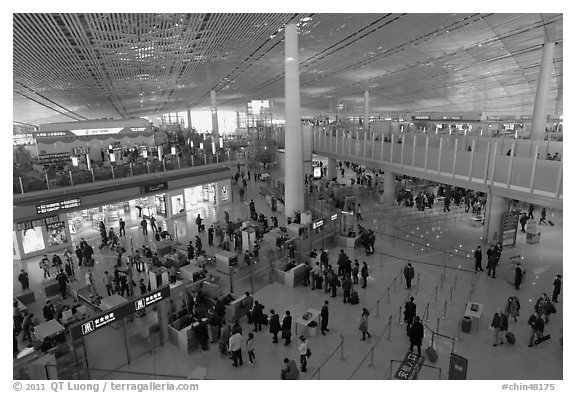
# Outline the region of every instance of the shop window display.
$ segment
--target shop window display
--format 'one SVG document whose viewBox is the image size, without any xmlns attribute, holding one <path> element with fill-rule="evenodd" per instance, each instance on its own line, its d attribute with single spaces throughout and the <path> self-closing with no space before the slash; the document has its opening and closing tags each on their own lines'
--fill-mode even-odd
<svg viewBox="0 0 576 393">
<path fill-rule="evenodd" d="M 44 250 L 45 246 L 41 227 L 33 227 L 22 230 L 22 242 L 23 250 L 25 254 L 31 253 L 37 251 Z"/>
<path fill-rule="evenodd" d="M 48 235 L 48 245 L 49 247 L 61 245 L 67 243 L 68 241 L 65 229 L 65 223 L 62 221 L 60 221 L 55 223 L 51 223 L 46 226 Z"/>
</svg>

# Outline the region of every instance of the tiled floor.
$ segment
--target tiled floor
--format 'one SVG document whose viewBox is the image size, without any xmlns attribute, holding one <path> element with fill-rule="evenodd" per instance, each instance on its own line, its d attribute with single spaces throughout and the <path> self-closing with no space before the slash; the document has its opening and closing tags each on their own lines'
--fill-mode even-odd
<svg viewBox="0 0 576 393">
<path fill-rule="evenodd" d="M 321 291 L 300 287 L 291 289 L 275 283 L 256 291 L 255 298 L 263 303 L 268 311 L 273 308 L 282 315 L 288 308 L 294 316 L 311 307 L 319 310 L 325 299 L 330 301 L 330 332 L 325 336 L 319 335 L 309 339 L 312 352 L 307 373 L 301 373 L 301 379 L 381 379 L 390 377 L 391 361 L 403 359 L 409 344 L 404 325 L 399 325 L 398 313 L 406 298 L 412 294 L 418 307 L 417 314 L 427 318 L 424 346 L 430 345 L 433 329 L 445 337 L 436 336 L 434 343 L 440 360 L 421 371 L 420 379 L 436 379 L 440 370 L 443 379 L 447 378 L 450 351 L 468 359 L 468 379 L 562 379 L 562 348 L 558 341 L 561 334 L 563 315 L 562 294 L 555 313 L 545 330 L 553 339 L 533 348 L 527 348 L 529 327 L 526 323 L 535 300 L 543 291 L 551 295 L 553 278 L 562 272 L 562 212 L 549 212 L 550 217 L 557 225 L 553 227 L 541 227 L 542 233 L 540 244 L 526 244 L 520 235 L 516 247 L 504 250 L 495 280 L 484 273 L 474 274 L 471 252 L 480 241 L 482 229 L 469 226 L 468 214 L 457 208 L 445 214 L 438 207 L 424 213 L 397 205 L 386 206 L 364 200 L 364 225 L 377 232 L 376 253 L 367 257 L 358 249 L 346 249 L 348 254 L 368 263 L 370 270 L 368 288 L 359 289 L 360 305 L 343 304 L 341 291 L 336 299 Z M 186 377 L 199 368 L 205 367 L 208 379 L 278 379 L 283 357 L 290 357 L 298 361 L 296 341 L 288 346 L 273 344 L 269 333 L 263 331 L 256 334 L 256 364 L 250 367 L 244 352 L 244 367 L 233 368 L 229 359 L 219 354 L 216 345 L 211 345 L 209 351 L 197 351 L 187 354 L 170 344 L 155 349 L 151 355 L 144 356 L 108 378 L 134 378 L 120 372 L 129 370 Z M 510 322 L 510 330 L 516 334 L 517 344 L 493 347 L 488 326 L 496 309 L 502 307 L 510 294 L 518 296 L 522 307 L 518 323 Z M 217 208 L 198 207 L 208 223 L 222 218 L 226 209 L 233 218 L 247 216 L 249 199 L 254 199 L 258 211 L 270 216 L 271 212 L 259 192 L 259 184 L 251 180 L 247 200 L 239 202 L 238 188 L 234 187 L 234 203 Z M 477 329 L 470 334 L 460 333 L 458 327 L 466 302 L 471 299 L 484 305 L 484 313 Z M 528 272 L 526 281 L 518 292 L 508 281 L 510 270 L 508 259 L 515 255 L 522 255 L 524 265 Z M 15 278 L 21 266 L 28 270 L 33 288 L 38 295 L 42 277 L 37 258 L 14 263 L 14 292 L 21 288 Z M 193 221 L 198 212 L 192 211 L 178 221 L 180 243 L 185 243 L 197 234 Z M 371 309 L 370 328 L 373 338 L 363 342 L 357 325 L 362 306 Z M 105 269 L 111 269 L 114 261 L 109 250 L 97 251 L 94 271 L 99 278 Z M 399 273 L 409 259 L 414 265 L 417 275 L 411 291 L 406 290 Z M 152 243 L 152 234 L 145 240 L 135 223 L 126 230 L 137 245 Z M 330 262 L 334 265 L 339 248 L 330 249 Z M 40 312 L 43 299 L 37 299 L 36 311 Z M 100 279 L 96 279 L 99 291 L 105 292 Z M 341 181 L 349 185 L 349 171 Z M 77 275 L 82 278 L 86 268 L 80 268 Z M 248 327 L 244 318 L 241 322 L 246 333 Z M 207 244 L 206 235 L 202 234 L 203 244 Z M 278 216 L 282 226 L 285 218 Z"/>
</svg>

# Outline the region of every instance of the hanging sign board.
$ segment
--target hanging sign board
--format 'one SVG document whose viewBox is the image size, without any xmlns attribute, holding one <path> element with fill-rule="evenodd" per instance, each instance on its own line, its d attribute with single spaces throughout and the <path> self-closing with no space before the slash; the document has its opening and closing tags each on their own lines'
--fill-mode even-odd
<svg viewBox="0 0 576 393">
<path fill-rule="evenodd" d="M 44 204 L 38 205 L 36 206 L 37 214 L 42 214 L 55 211 L 79 207 L 81 204 L 80 198 L 71 199 L 65 200 Z"/>
<path fill-rule="evenodd" d="M 143 185 L 141 187 L 142 193 L 152 193 L 168 189 L 168 183 L 166 182 L 162 182 L 162 183 Z"/>
</svg>

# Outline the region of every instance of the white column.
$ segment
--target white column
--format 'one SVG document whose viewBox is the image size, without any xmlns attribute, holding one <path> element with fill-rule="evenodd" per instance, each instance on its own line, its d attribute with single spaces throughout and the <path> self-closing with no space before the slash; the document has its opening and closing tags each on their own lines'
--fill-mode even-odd
<svg viewBox="0 0 576 393">
<path fill-rule="evenodd" d="M 395 198 L 396 178 L 395 174 L 389 171 L 386 171 L 383 176 L 384 186 L 384 195 L 383 193 L 384 198 L 383 203 L 393 203 Z"/>
<path fill-rule="evenodd" d="M 532 116 L 531 139 L 544 140 L 545 132 L 546 117 L 547 113 L 546 106 L 550 89 L 550 85 L 551 81 L 554 50 L 555 43 L 547 41 L 543 44 L 543 49 L 539 76 L 534 107 Z"/>
<path fill-rule="evenodd" d="M 364 130 L 368 131 L 369 129 L 369 92 L 367 89 L 364 93 L 364 115 L 363 126 Z"/>
<path fill-rule="evenodd" d="M 508 210 L 508 203 L 507 199 L 499 196 L 488 193 L 486 206 L 485 221 L 483 229 L 483 238 L 487 243 L 500 242 L 502 234 L 502 214 Z"/>
<path fill-rule="evenodd" d="M 300 118 L 300 96 L 299 73 L 298 46 L 297 26 L 293 24 L 288 24 L 285 28 L 285 128 L 286 165 L 285 168 L 285 202 L 286 206 L 285 211 L 285 216 L 293 216 L 296 211 L 302 211 L 304 207 L 303 153 L 301 121 Z"/>
<path fill-rule="evenodd" d="M 216 97 L 216 92 L 213 90 L 210 91 L 211 100 L 211 104 L 212 124 L 212 132 L 213 136 L 217 141 L 219 137 L 218 118 L 217 114 Z"/>
<path fill-rule="evenodd" d="M 336 171 L 336 167 L 337 163 L 336 159 L 328 157 L 327 176 L 329 180 L 330 180 L 337 176 Z"/>
<path fill-rule="evenodd" d="M 188 125 L 188 129 L 191 129 L 192 127 L 191 116 L 191 112 L 190 108 L 187 108 L 187 115 Z"/>
</svg>

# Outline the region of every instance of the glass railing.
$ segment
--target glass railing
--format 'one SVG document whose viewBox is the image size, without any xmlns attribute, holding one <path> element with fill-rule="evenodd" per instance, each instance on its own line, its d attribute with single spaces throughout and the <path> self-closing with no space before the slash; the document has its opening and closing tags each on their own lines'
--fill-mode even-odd
<svg viewBox="0 0 576 393">
<path fill-rule="evenodd" d="M 91 170 L 83 170 L 76 167 L 67 170 L 31 171 L 13 177 L 13 194 L 22 194 L 37 191 L 49 190 L 64 187 L 115 179 L 124 178 L 162 172 L 207 165 L 235 163 L 240 157 L 235 150 L 220 151 L 216 154 L 206 154 L 184 155 L 180 157 L 173 156 L 162 161 L 155 158 L 150 160 L 144 159 L 134 162 L 112 164 L 108 162 L 94 165 Z"/>
<path fill-rule="evenodd" d="M 316 130 L 314 143 L 315 153 L 332 153 L 345 160 L 380 162 L 433 174 L 499 187 L 534 193 L 547 193 L 554 197 L 562 196 L 562 142 L 557 142 L 457 136 L 449 137 L 418 135 L 405 136 L 401 140 L 395 135 L 389 140 L 362 139 L 329 136 Z M 557 153 L 558 160 L 544 159 Z"/>
</svg>

